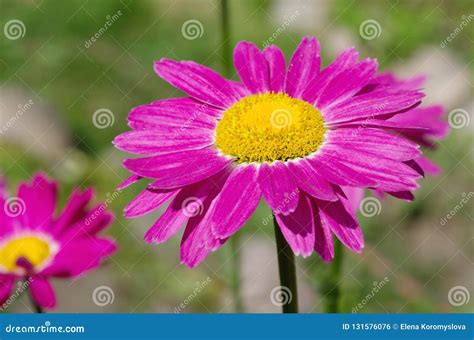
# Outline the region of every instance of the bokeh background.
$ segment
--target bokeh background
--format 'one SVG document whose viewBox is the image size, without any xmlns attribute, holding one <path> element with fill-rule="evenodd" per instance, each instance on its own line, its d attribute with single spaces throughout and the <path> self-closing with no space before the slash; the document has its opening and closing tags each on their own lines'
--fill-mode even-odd
<svg viewBox="0 0 474 340">
<path fill-rule="evenodd" d="M 119 241 L 120 251 L 101 268 L 73 281 L 53 281 L 59 295 L 57 312 L 173 312 L 182 304 L 181 312 L 231 312 L 236 309 L 232 293 L 236 262 L 241 274 L 240 292 L 245 312 L 279 312 L 270 297 L 272 289 L 279 284 L 272 224 L 267 222 L 270 211 L 262 204 L 239 234 L 240 258 L 226 245 L 193 271 L 179 264 L 179 236 L 160 246 L 143 243 L 143 234 L 161 212 L 133 220 L 123 220 L 121 210 L 143 187 L 135 186 L 115 196 L 115 188 L 127 176 L 120 164 L 125 155 L 111 147 L 112 138 L 126 129 L 126 115 L 133 106 L 180 94 L 154 74 L 151 63 L 160 58 L 191 59 L 222 72 L 220 1 L 182 1 L 0 0 L 0 128 L 0 170 L 7 176 L 11 189 L 40 169 L 62 182 L 62 202 L 74 186 L 95 186 L 100 201 L 113 196 L 111 206 L 118 219 L 108 232 Z M 271 1 L 230 1 L 231 45 L 240 40 L 251 40 L 262 48 L 270 38 L 289 56 L 303 35 L 315 35 L 321 42 L 324 66 L 346 47 L 356 46 L 362 57 L 376 57 L 382 70 L 391 69 L 402 78 L 422 73 L 428 75 L 426 103 L 442 103 L 450 115 L 451 133 L 430 155 L 443 169 L 441 176 L 425 178 L 413 204 L 385 198 L 374 216 L 360 216 L 367 244 L 361 256 L 344 251 L 342 274 L 335 283 L 331 265 L 323 264 L 317 256 L 298 260 L 301 312 L 323 312 L 336 285 L 341 291 L 340 311 L 365 313 L 372 312 L 467 312 L 473 310 L 473 209 L 473 111 L 474 5 L 470 0 L 292 1 L 277 0 Z M 94 304 L 93 293 L 101 285 L 110 288 L 114 297 L 104 305 Z M 31 309 L 27 297 L 21 297 L 6 312 L 27 312 Z M 445 224 L 441 219 L 453 211 L 455 215 Z M 456 291 L 464 299 L 452 301 Z M 16 31 L 7 25 L 17 25 Z"/>
</svg>

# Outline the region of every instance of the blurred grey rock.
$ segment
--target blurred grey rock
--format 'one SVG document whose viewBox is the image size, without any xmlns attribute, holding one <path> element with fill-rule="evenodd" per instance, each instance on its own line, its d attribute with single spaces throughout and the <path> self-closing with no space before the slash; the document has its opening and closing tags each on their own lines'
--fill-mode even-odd
<svg viewBox="0 0 474 340">
<path fill-rule="evenodd" d="M 18 89 L 5 87 L 0 89 L 0 143 L 5 142 L 16 144 L 35 154 L 36 157 L 50 160 L 63 155 L 70 143 L 67 132 L 64 126 L 60 121 L 58 116 L 49 108 L 42 104 L 37 96 Z"/>
</svg>

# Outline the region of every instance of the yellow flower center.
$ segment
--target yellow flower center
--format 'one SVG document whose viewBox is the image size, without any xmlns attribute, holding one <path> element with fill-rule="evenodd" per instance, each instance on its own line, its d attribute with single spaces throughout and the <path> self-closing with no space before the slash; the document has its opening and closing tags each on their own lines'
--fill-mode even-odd
<svg viewBox="0 0 474 340">
<path fill-rule="evenodd" d="M 50 257 L 55 247 L 47 240 L 39 236 L 33 235 L 29 235 L 27 236 L 19 236 L 11 238 L 0 246 L 0 268 L 8 272 L 22 271 L 24 269 L 16 264 L 21 257 L 25 259 L 35 268 L 41 267 Z"/>
<path fill-rule="evenodd" d="M 215 138 L 215 145 L 223 154 L 234 157 L 238 163 L 251 162 L 266 162 L 270 163 L 277 160 L 284 161 L 304 157 L 318 150 L 324 140 L 325 130 L 324 123 L 321 113 L 311 104 L 302 100 L 295 99 L 283 93 L 267 93 L 246 96 L 225 111 L 217 126 Z"/>
</svg>

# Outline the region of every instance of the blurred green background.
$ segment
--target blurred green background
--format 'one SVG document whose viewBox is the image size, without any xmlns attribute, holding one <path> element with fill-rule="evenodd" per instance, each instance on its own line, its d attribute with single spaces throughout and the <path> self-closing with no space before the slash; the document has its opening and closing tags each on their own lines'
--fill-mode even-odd
<svg viewBox="0 0 474 340">
<path fill-rule="evenodd" d="M 220 1 L 126 1 L 0 0 L 0 15 L 3 31 L 0 38 L 0 128 L 0 169 L 9 180 L 11 189 L 40 169 L 61 181 L 63 202 L 73 186 L 95 186 L 99 200 L 105 200 L 128 174 L 120 167 L 125 155 L 113 149 L 111 140 L 126 129 L 126 115 L 132 107 L 159 99 L 182 95 L 153 74 L 152 62 L 163 57 L 194 60 L 222 72 L 220 21 Z M 360 216 L 367 245 L 361 256 L 345 252 L 341 282 L 341 310 L 345 312 L 471 312 L 474 298 L 458 306 L 449 302 L 449 291 L 458 285 L 473 292 L 473 205 L 470 201 L 444 226 L 440 222 L 473 188 L 472 166 L 473 122 L 455 130 L 430 155 L 443 169 L 441 176 L 423 179 L 416 201 L 409 204 L 390 199 L 383 200 L 380 214 L 373 217 Z M 303 35 L 316 35 L 321 41 L 324 66 L 346 47 L 356 46 L 362 57 L 378 58 L 380 69 L 390 69 L 405 77 L 420 73 L 428 74 L 426 103 L 442 103 L 448 112 L 462 108 L 470 120 L 473 110 L 474 7 L 471 1 L 367 1 L 268 1 L 230 1 L 231 45 L 242 39 L 252 41 L 262 47 L 271 36 L 289 57 Z M 161 212 L 133 220 L 123 220 L 121 210 L 144 186 L 137 185 L 123 192 L 111 204 L 118 219 L 109 231 L 120 243 L 120 251 L 100 269 L 73 281 L 55 281 L 59 296 L 57 312 L 172 312 L 184 301 L 189 301 L 181 312 L 232 312 L 234 308 L 231 285 L 233 254 L 228 244 L 193 271 L 179 264 L 179 236 L 160 246 L 143 243 L 143 234 Z M 278 312 L 279 308 L 271 303 L 270 290 L 278 285 L 272 225 L 267 223 L 269 211 L 263 204 L 240 232 L 242 285 L 240 289 L 245 312 Z M 334 286 L 329 280 L 332 268 L 314 255 L 307 259 L 297 259 L 302 312 L 322 312 Z M 102 284 L 112 288 L 115 298 L 112 304 L 98 307 L 92 300 L 93 290 Z M 368 39 L 359 31 L 365 20 L 374 20 L 379 26 L 375 36 Z M 106 108 L 110 119 L 103 129 L 93 124 L 93 113 Z M 21 20 L 20 35 L 12 38 L 5 28 L 10 20 Z M 19 299 L 10 311 L 28 312 L 28 299 Z M 193 290 L 209 278 L 209 284 L 196 295 Z M 374 285 L 385 280 L 384 288 L 372 295 Z M 194 23 L 198 33 L 185 30 L 187 24 Z"/>
</svg>

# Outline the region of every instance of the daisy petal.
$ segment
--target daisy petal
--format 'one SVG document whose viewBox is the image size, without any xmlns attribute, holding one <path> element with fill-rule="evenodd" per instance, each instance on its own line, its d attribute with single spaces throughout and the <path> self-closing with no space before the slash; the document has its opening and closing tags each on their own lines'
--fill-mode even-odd
<svg viewBox="0 0 474 340">
<path fill-rule="evenodd" d="M 117 149 L 130 153 L 144 155 L 155 155 L 181 151 L 191 150 L 204 148 L 213 144 L 213 138 L 211 130 L 187 129 L 176 133 L 165 133 L 161 130 L 150 130 L 128 131 L 116 137 L 113 142 Z"/>
<path fill-rule="evenodd" d="M 353 214 L 348 211 L 349 202 L 345 206 L 341 200 L 347 200 L 341 197 L 340 201 L 328 202 L 321 201 L 317 202 L 317 205 L 322 225 L 331 230 L 346 247 L 357 253 L 360 253 L 364 246 L 363 236 L 357 220 Z"/>
<path fill-rule="evenodd" d="M 424 95 L 422 92 L 414 91 L 400 91 L 394 92 L 383 90 L 360 95 L 336 105 L 330 107 L 325 110 L 325 116 L 327 123 L 331 124 L 364 119 L 377 117 L 406 109 L 411 107 L 420 102 Z"/>
<path fill-rule="evenodd" d="M 306 101 L 311 103 L 315 103 L 319 98 L 327 86 L 335 77 L 346 69 L 351 67 L 356 64 L 358 58 L 358 54 L 354 48 L 350 48 L 346 50 L 335 60 L 326 68 L 319 73 L 308 85 L 304 91 L 302 97 Z"/>
<path fill-rule="evenodd" d="M 270 207 L 275 213 L 287 214 L 294 211 L 298 204 L 299 190 L 285 165 L 281 162 L 278 161 L 270 165 L 264 162 L 260 167 L 258 180 L 264 196 Z"/>
<path fill-rule="evenodd" d="M 184 128 L 193 127 L 213 129 L 216 123 L 216 118 L 221 115 L 221 111 L 213 107 L 206 104 L 190 98 L 172 98 L 162 100 L 145 105 L 138 106 L 131 111 L 128 116 L 128 122 L 131 128 L 139 130 L 148 129 L 156 129 L 164 127 L 174 127 L 178 132 Z"/>
<path fill-rule="evenodd" d="M 124 216 L 128 218 L 140 216 L 148 213 L 160 207 L 175 195 L 176 195 L 179 190 L 162 190 L 158 189 L 146 188 L 138 195 L 125 207 L 124 212 Z"/>
<path fill-rule="evenodd" d="M 169 83 L 194 98 L 208 104 L 224 109 L 230 106 L 241 98 L 240 94 L 223 77 L 206 67 L 190 61 L 177 62 L 169 59 L 163 59 L 154 63 L 154 67 L 157 74 Z"/>
<path fill-rule="evenodd" d="M 318 173 L 308 162 L 308 161 L 304 159 L 295 164 L 291 162 L 289 164 L 289 168 L 299 187 L 303 189 L 304 191 L 317 198 L 324 200 L 337 200 L 337 197 L 334 192 L 330 184 L 322 177 Z"/>
<path fill-rule="evenodd" d="M 285 92 L 294 98 L 301 98 L 304 91 L 310 83 L 319 73 L 321 60 L 320 59 L 320 48 L 319 43 L 316 38 L 304 37 L 295 51 L 289 63 L 285 84 Z"/>
<path fill-rule="evenodd" d="M 261 198 L 261 190 L 258 184 L 258 171 L 253 165 L 241 166 L 234 169 L 225 183 L 221 191 L 211 204 L 208 214 L 213 234 L 222 239 L 230 236 L 240 229 L 249 218 L 256 208 Z"/>
<path fill-rule="evenodd" d="M 263 53 L 268 63 L 269 67 L 270 90 L 277 93 L 283 90 L 285 78 L 286 66 L 285 58 L 282 52 L 278 47 L 274 45 L 269 45 L 263 52 Z"/>
<path fill-rule="evenodd" d="M 43 277 L 35 275 L 32 279 L 29 286 L 30 291 L 32 297 L 36 304 L 42 308 L 46 308 L 50 309 L 56 307 L 56 298 L 54 290 L 52 286 L 48 281 L 48 280 Z"/>
<path fill-rule="evenodd" d="M 240 42 L 236 47 L 234 51 L 234 64 L 241 80 L 252 93 L 264 93 L 270 90 L 269 81 L 269 70 L 267 61 L 261 51 L 257 48 L 255 44 L 247 42 Z"/>
<path fill-rule="evenodd" d="M 375 73 L 377 68 L 377 61 L 368 59 L 361 62 L 345 70 L 334 77 L 326 87 L 322 93 L 316 104 L 317 107 L 321 109 L 327 109 L 327 107 L 333 106 L 342 101 L 353 96 L 355 94 L 366 84 Z"/>
<path fill-rule="evenodd" d="M 7 301 L 11 294 L 13 289 L 13 287 L 16 281 L 16 279 L 14 275 L 8 275 L 0 274 L 0 305 L 2 305 Z"/>
<path fill-rule="evenodd" d="M 315 217 L 314 217 L 310 199 L 307 195 L 302 194 L 299 201 L 297 208 L 294 212 L 287 215 L 277 214 L 275 216 L 281 231 L 293 251 L 296 255 L 301 255 L 305 257 L 311 255 L 314 249 L 315 239 Z"/>
<path fill-rule="evenodd" d="M 167 189 L 176 188 L 195 183 L 208 177 L 224 169 L 232 160 L 218 155 L 217 151 L 211 148 L 207 149 L 192 150 L 144 158 L 132 159 L 128 159 L 124 161 L 124 167 L 134 174 L 144 177 L 153 178 L 157 180 L 151 186 L 152 188 L 161 189 Z"/>
</svg>

